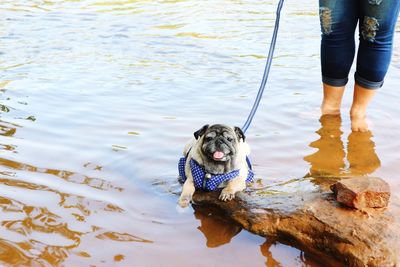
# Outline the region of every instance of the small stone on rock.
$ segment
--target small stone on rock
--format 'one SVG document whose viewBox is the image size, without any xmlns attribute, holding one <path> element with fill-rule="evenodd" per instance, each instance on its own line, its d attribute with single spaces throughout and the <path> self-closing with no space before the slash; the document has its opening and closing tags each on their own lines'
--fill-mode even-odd
<svg viewBox="0 0 400 267">
<path fill-rule="evenodd" d="M 390 195 L 390 187 L 385 181 L 380 178 L 374 177 L 354 177 L 356 178 L 344 179 L 334 184 L 330 187 L 334 193 L 338 202 L 350 207 L 358 209 L 371 208 L 383 208 L 388 206 Z"/>
</svg>

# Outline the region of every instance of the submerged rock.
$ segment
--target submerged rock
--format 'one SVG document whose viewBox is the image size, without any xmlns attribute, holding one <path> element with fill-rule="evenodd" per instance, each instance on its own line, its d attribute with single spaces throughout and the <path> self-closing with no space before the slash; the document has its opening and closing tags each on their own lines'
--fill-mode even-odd
<svg viewBox="0 0 400 267">
<path fill-rule="evenodd" d="M 394 266 L 399 264 L 397 260 L 400 254 L 399 242 L 400 236 L 400 204 L 399 200 L 393 197 L 387 209 L 356 210 L 345 207 L 337 203 L 326 182 L 333 181 L 310 178 L 295 180 L 261 189 L 250 189 L 246 192 L 237 193 L 236 199 L 229 202 L 218 201 L 218 192 L 196 192 L 194 196 L 195 205 L 211 205 L 219 208 L 235 221 L 251 232 L 268 237 L 273 237 L 319 257 L 325 266 Z"/>
<path fill-rule="evenodd" d="M 352 207 L 357 209 L 374 208 L 382 208 L 387 207 L 390 197 L 390 188 L 388 184 L 383 180 L 379 178 L 375 177 L 356 177 L 354 178 L 342 180 L 332 185 L 330 189 L 334 192 L 337 201 L 349 207 Z"/>
</svg>

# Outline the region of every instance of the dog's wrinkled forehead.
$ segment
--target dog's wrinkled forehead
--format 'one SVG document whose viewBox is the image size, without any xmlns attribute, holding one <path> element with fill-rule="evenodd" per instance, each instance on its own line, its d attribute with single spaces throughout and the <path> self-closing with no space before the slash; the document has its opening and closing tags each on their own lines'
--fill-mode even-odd
<svg viewBox="0 0 400 267">
<path fill-rule="evenodd" d="M 232 135 L 237 137 L 237 140 L 242 140 L 244 143 L 245 139 L 245 136 L 243 131 L 238 127 L 233 127 L 233 128 L 226 125 L 221 124 L 217 124 L 210 126 L 207 124 L 198 130 L 194 132 L 194 136 L 197 141 L 200 137 L 205 135 L 209 137 L 206 138 L 213 138 L 217 136 L 222 136 L 226 138 L 230 137 Z M 233 139 L 235 139 L 234 136 Z"/>
<path fill-rule="evenodd" d="M 214 138 L 215 137 L 221 135 L 225 137 L 229 135 L 230 136 L 234 135 L 235 134 L 233 129 L 229 127 L 224 125 L 216 124 L 217 125 L 213 125 L 207 129 L 205 135 L 208 137 Z"/>
</svg>

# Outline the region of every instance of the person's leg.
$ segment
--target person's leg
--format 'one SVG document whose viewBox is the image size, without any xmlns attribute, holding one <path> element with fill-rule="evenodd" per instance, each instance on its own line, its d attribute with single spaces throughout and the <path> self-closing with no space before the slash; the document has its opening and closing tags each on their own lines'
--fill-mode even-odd
<svg viewBox="0 0 400 267">
<path fill-rule="evenodd" d="M 373 90 L 364 88 L 357 83 L 355 83 L 353 97 L 353 101 L 350 112 L 351 122 L 351 127 L 352 131 L 358 131 L 363 132 L 368 131 L 368 126 L 366 122 L 366 110 L 368 105 L 372 99 L 375 94 L 376 90 Z"/>
<path fill-rule="evenodd" d="M 321 108 L 322 114 L 339 114 L 340 110 L 341 102 L 345 86 L 348 81 L 348 76 L 355 54 L 355 45 L 354 34 L 358 19 L 358 1 L 340 0 L 319 0 L 319 9 L 321 28 L 321 68 L 324 93 Z"/>
<path fill-rule="evenodd" d="M 323 100 L 321 106 L 321 111 L 322 115 L 336 115 L 340 114 L 340 110 L 343 94 L 344 94 L 345 86 L 332 86 L 325 83 L 323 83 Z"/>
<path fill-rule="evenodd" d="M 396 0 L 362 0 L 362 5 L 360 15 L 360 24 L 359 28 L 360 42 L 357 58 L 357 69 L 355 75 L 355 84 L 353 102 L 350 113 L 352 121 L 352 131 L 367 131 L 368 127 L 365 120 L 367 107 L 375 94 L 375 90 L 381 87 L 390 63 L 392 53 L 393 41 L 393 36 L 400 6 L 400 1 Z"/>
</svg>

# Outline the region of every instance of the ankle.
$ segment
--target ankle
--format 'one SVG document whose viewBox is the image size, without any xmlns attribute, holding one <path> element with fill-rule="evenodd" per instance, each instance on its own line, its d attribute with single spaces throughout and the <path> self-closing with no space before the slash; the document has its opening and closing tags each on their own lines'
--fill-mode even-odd
<svg viewBox="0 0 400 267">
<path fill-rule="evenodd" d="M 327 97 L 325 97 L 322 102 L 321 107 L 321 111 L 322 115 L 339 115 L 340 113 L 341 103 L 341 99 L 331 99 Z"/>
<path fill-rule="evenodd" d="M 350 117 L 353 118 L 365 118 L 366 116 L 366 108 L 364 107 L 359 106 L 355 105 L 354 104 L 351 108 L 350 113 Z"/>
<path fill-rule="evenodd" d="M 324 101 L 321 105 L 320 110 L 321 108 L 321 114 L 324 115 L 339 115 L 340 113 L 340 104 L 338 105 L 332 105 L 331 103 L 327 103 Z"/>
<path fill-rule="evenodd" d="M 340 111 L 342 100 L 343 95 L 345 88 L 344 86 L 340 87 L 336 87 L 328 85 L 324 83 L 323 86 L 323 100 L 321 106 L 321 111 L 322 115 L 336 115 L 340 114 Z"/>
</svg>

